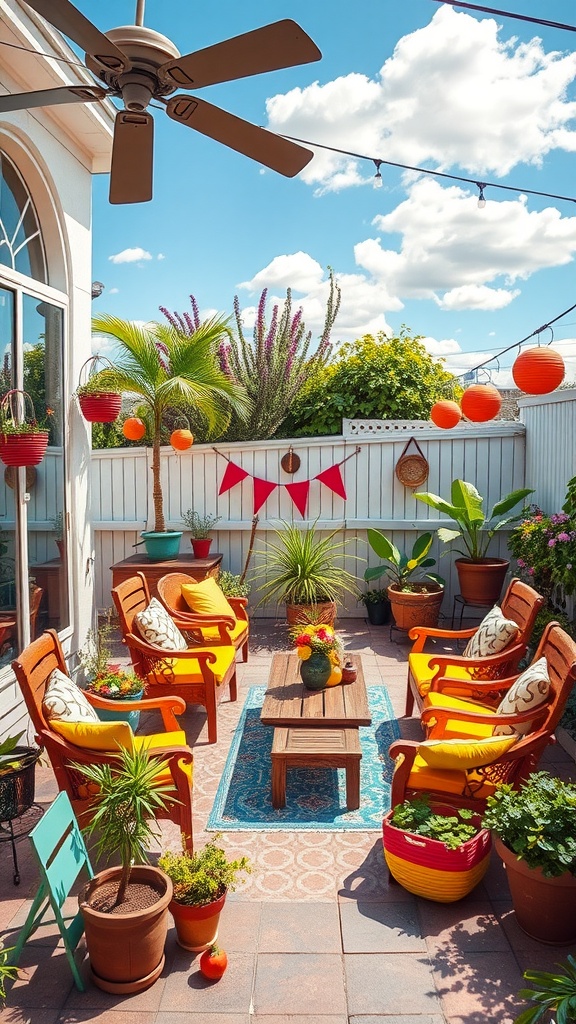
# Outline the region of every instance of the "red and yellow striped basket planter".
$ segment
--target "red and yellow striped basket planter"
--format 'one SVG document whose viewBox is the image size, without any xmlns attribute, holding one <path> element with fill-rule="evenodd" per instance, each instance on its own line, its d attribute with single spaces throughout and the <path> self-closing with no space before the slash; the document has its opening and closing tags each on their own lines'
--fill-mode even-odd
<svg viewBox="0 0 576 1024">
<path fill-rule="evenodd" d="M 453 902 L 466 896 L 481 880 L 489 866 L 491 846 L 490 830 L 482 829 L 472 838 L 454 850 L 448 849 L 442 842 L 411 833 L 390 824 L 392 810 L 383 818 L 383 839 L 385 860 L 392 877 L 411 893 L 438 902 Z M 455 810 L 445 807 L 434 807 L 436 813 L 453 814 Z"/>
</svg>

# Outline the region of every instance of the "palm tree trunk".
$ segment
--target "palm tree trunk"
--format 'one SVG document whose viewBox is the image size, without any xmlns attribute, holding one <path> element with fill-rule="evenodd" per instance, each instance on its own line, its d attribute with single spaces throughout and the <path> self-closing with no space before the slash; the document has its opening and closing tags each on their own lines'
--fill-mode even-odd
<svg viewBox="0 0 576 1024">
<path fill-rule="evenodd" d="M 152 454 L 153 492 L 153 500 L 155 521 L 154 530 L 157 532 L 164 532 L 166 528 L 163 510 L 163 499 L 161 486 L 160 469 L 160 430 L 156 429 L 154 435 Z"/>
</svg>

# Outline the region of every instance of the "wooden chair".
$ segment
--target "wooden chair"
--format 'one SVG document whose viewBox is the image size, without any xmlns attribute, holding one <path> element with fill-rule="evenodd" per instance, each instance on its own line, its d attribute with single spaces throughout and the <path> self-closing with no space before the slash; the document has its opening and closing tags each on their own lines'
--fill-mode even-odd
<svg viewBox="0 0 576 1024">
<path fill-rule="evenodd" d="M 217 741 L 217 702 L 228 684 L 231 702 L 237 700 L 237 688 L 235 650 L 234 646 L 195 646 L 183 651 L 168 651 L 150 643 L 137 634 L 137 627 L 134 622 L 136 614 L 148 606 L 150 597 L 145 577 L 141 572 L 112 588 L 112 595 L 119 617 L 123 641 L 129 649 L 135 672 L 146 681 L 149 696 L 176 694 L 188 703 L 203 705 L 207 713 L 209 744 Z"/>
<path fill-rule="evenodd" d="M 408 717 L 412 714 L 415 702 L 420 711 L 433 681 L 442 676 L 461 678 L 467 682 L 473 679 L 495 679 L 513 675 L 525 654 L 537 614 L 544 603 L 544 598 L 528 585 L 517 579 L 512 579 L 500 605 L 503 616 L 517 623 L 519 632 L 513 642 L 500 653 L 480 659 L 470 659 L 452 653 L 431 655 L 424 653 L 425 642 L 430 639 L 453 642 L 459 639 L 469 640 L 477 632 L 477 628 L 461 630 L 449 630 L 427 627 L 415 627 L 409 631 L 409 637 L 415 641 L 408 657 L 408 672 L 405 713 Z"/>
<path fill-rule="evenodd" d="M 26 648 L 12 664 L 19 685 L 36 732 L 36 743 L 45 749 L 53 769 L 59 789 L 67 793 L 76 817 L 82 825 L 89 820 L 91 811 L 90 795 L 81 772 L 71 767 L 71 763 L 90 764 L 97 763 L 114 765 L 117 757 L 115 750 L 99 750 L 78 746 L 64 738 L 55 731 L 43 710 L 43 699 L 49 677 L 55 668 L 68 675 L 67 668 L 58 636 L 54 630 L 48 630 Z M 157 734 L 133 737 L 135 745 L 149 750 L 150 755 L 168 761 L 166 780 L 176 801 L 158 813 L 159 817 L 167 818 L 179 825 L 187 848 L 192 850 L 193 840 L 192 809 L 192 775 L 193 755 L 186 743 L 185 733 L 179 728 L 176 713 L 182 714 L 186 706 L 184 701 L 178 697 L 169 695 L 136 701 L 110 701 L 84 691 L 85 696 L 93 706 L 116 711 L 160 711 L 165 731 Z"/>
<path fill-rule="evenodd" d="M 451 697 L 444 693 L 431 692 L 426 701 L 443 698 L 443 704 L 426 707 L 422 713 L 422 722 L 429 739 L 439 740 L 463 738 L 471 751 L 477 742 L 480 751 L 482 742 L 499 725 L 515 726 L 530 722 L 530 731 L 516 741 L 507 751 L 488 763 L 482 760 L 465 769 L 430 767 L 423 756 L 422 743 L 401 740 L 392 744 L 389 753 L 395 762 L 392 790 L 392 806 L 420 792 L 428 792 L 434 800 L 482 809 L 487 798 L 501 782 L 517 786 L 535 769 L 546 746 L 555 742 L 554 731 L 562 715 L 576 678 L 576 642 L 556 623 L 550 623 L 545 629 L 533 662 L 545 656 L 550 680 L 549 698 L 539 706 L 515 715 L 496 714 L 493 708 L 467 702 L 458 697 Z M 505 683 L 512 686 L 516 676 L 506 680 L 487 681 L 483 684 L 487 689 Z M 480 684 L 471 683 L 471 688 Z"/>
<path fill-rule="evenodd" d="M 234 617 L 218 615 L 198 614 L 191 611 L 182 595 L 181 588 L 183 584 L 195 584 L 194 578 L 184 573 L 175 572 L 164 575 L 157 583 L 158 593 L 162 602 L 180 629 L 192 635 L 197 642 L 212 645 L 217 644 L 228 645 L 232 644 L 236 650 L 241 650 L 243 663 L 248 661 L 249 622 L 247 612 L 247 599 L 240 597 L 226 597 L 234 612 Z"/>
</svg>

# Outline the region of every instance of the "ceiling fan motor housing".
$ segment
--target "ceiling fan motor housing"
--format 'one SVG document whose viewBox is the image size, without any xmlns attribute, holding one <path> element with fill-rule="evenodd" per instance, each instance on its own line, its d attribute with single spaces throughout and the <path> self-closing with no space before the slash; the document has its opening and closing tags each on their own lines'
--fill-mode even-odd
<svg viewBox="0 0 576 1024">
<path fill-rule="evenodd" d="M 133 25 L 112 29 L 105 34 L 129 59 L 130 67 L 121 74 L 105 67 L 93 56 L 86 54 L 86 64 L 101 80 L 105 81 L 114 94 L 122 97 L 127 110 L 145 110 L 151 98 L 159 98 L 170 94 L 176 89 L 174 84 L 161 83 L 156 70 L 170 60 L 180 57 L 180 53 L 172 41 L 163 35 L 147 27 Z"/>
</svg>

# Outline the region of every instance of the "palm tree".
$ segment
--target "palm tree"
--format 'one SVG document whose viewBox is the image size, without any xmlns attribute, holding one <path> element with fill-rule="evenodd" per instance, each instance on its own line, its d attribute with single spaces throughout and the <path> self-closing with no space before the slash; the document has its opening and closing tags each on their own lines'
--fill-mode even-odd
<svg viewBox="0 0 576 1024">
<path fill-rule="evenodd" d="M 226 318 L 216 316 L 204 322 L 189 336 L 173 326 L 156 323 L 140 324 L 104 314 L 93 318 L 93 330 L 116 341 L 117 345 L 111 368 L 100 371 L 99 378 L 104 386 L 136 396 L 146 409 L 152 436 L 152 461 L 155 532 L 165 532 L 165 527 L 160 472 L 160 445 L 162 420 L 168 409 L 192 404 L 205 420 L 212 435 L 221 434 L 226 428 L 233 411 L 241 417 L 247 414 L 249 401 L 243 388 L 226 377 L 219 367 L 216 354 L 217 346 L 228 332 Z"/>
</svg>

